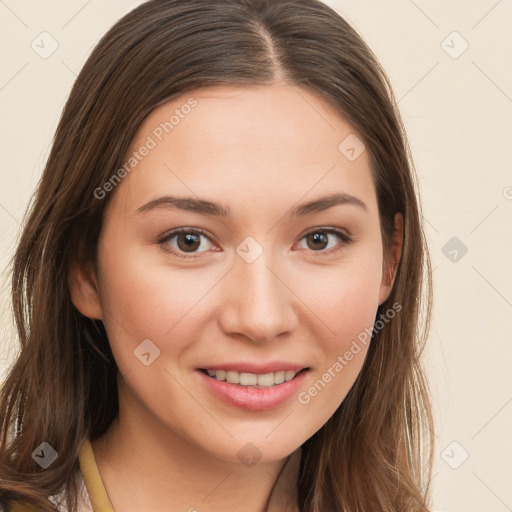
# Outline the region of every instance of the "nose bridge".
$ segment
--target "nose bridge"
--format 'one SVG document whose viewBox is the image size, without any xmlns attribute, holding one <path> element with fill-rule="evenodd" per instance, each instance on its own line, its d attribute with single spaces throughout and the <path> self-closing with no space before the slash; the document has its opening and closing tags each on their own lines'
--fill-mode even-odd
<svg viewBox="0 0 512 512">
<path fill-rule="evenodd" d="M 242 334 L 256 341 L 270 340 L 280 334 L 291 330 L 294 325 L 295 316 L 293 310 L 292 295 L 288 289 L 283 283 L 276 268 L 276 260 L 272 258 L 271 251 L 262 251 L 260 255 L 252 261 L 242 256 L 236 256 L 235 267 L 231 273 L 230 284 L 226 289 L 226 293 L 221 310 L 221 325 L 225 332 Z"/>
</svg>

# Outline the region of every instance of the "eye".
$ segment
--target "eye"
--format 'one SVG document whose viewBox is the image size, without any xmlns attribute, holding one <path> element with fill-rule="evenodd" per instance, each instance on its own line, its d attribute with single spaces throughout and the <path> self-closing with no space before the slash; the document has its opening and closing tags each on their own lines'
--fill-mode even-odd
<svg viewBox="0 0 512 512">
<path fill-rule="evenodd" d="M 180 228 L 169 233 L 162 237 L 158 242 L 167 251 L 176 256 L 189 259 L 199 257 L 198 253 L 206 252 L 215 247 L 208 234 L 199 229 L 187 228 Z M 306 241 L 306 247 L 302 246 L 303 248 L 310 249 L 314 252 L 323 254 L 336 252 L 354 240 L 341 230 L 334 228 L 317 228 L 305 234 L 299 242 Z"/>
<path fill-rule="evenodd" d="M 190 257 L 195 257 L 194 254 L 209 251 L 213 246 L 213 244 L 207 235 L 199 229 L 184 229 L 182 228 L 171 232 L 158 241 L 159 244 L 163 246 L 165 250 L 168 250 L 177 256 L 185 258 Z M 193 256 L 187 256 L 184 254 L 190 254 Z"/>
<path fill-rule="evenodd" d="M 315 252 L 328 253 L 334 252 L 342 248 L 353 240 L 341 230 L 334 228 L 318 228 L 311 231 L 304 236 L 301 240 L 306 240 L 306 249 L 311 249 Z M 338 239 L 338 243 L 336 243 L 336 238 Z"/>
</svg>

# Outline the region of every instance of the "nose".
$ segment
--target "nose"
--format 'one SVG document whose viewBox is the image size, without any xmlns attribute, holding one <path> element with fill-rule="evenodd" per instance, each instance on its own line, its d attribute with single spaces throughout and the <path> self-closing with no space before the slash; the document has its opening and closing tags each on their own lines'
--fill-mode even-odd
<svg viewBox="0 0 512 512">
<path fill-rule="evenodd" d="M 228 278 L 223 287 L 223 299 L 219 309 L 219 323 L 223 332 L 232 335 L 239 335 L 259 343 L 274 340 L 277 336 L 292 332 L 298 323 L 295 297 L 290 289 L 283 271 L 277 270 L 276 262 L 271 259 L 264 251 L 254 262 L 248 263 L 241 258 L 237 257 L 234 263 L 235 267 L 229 274 Z"/>
</svg>

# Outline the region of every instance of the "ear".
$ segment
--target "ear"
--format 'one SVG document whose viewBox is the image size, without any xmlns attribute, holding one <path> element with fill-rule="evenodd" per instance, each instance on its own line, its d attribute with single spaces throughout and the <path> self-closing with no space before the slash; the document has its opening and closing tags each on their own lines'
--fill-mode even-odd
<svg viewBox="0 0 512 512">
<path fill-rule="evenodd" d="M 383 266 L 382 279 L 379 294 L 379 306 L 386 301 L 390 294 L 395 280 L 396 274 L 402 251 L 404 234 L 404 219 L 402 213 L 397 213 L 394 218 L 394 230 L 390 246 L 387 254 L 384 255 Z"/>
<path fill-rule="evenodd" d="M 96 273 L 93 265 L 86 265 L 74 263 L 70 271 L 68 277 L 68 283 L 73 304 L 83 315 L 92 319 L 102 319 L 102 312 L 98 289 L 98 282 Z"/>
</svg>

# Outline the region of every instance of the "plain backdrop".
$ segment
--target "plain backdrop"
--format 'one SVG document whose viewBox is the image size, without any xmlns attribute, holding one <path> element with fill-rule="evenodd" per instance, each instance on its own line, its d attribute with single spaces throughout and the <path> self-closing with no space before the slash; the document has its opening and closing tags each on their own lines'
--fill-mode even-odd
<svg viewBox="0 0 512 512">
<path fill-rule="evenodd" d="M 512 38 L 511 34 L 512 4 L 511 0 L 414 0 L 333 0 L 328 2 L 359 31 L 380 59 L 391 80 L 406 125 L 419 178 L 425 223 L 434 271 L 435 309 L 425 360 L 434 401 L 437 426 L 434 477 L 434 510 L 441 512 L 503 512 L 512 510 L 512 390 L 510 374 L 512 359 L 512 137 Z M 8 266 L 28 202 L 38 182 L 64 102 L 77 74 L 94 45 L 117 19 L 140 3 L 132 0 L 48 0 L 44 2 L 0 0 L 0 49 L 2 57 L 0 72 L 1 139 L 0 144 L 0 267 L 2 273 L 2 319 L 0 359 L 0 381 L 17 350 L 9 309 Z"/>
</svg>

